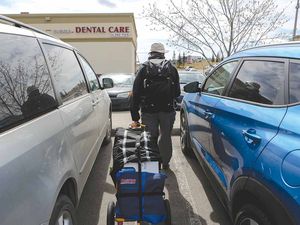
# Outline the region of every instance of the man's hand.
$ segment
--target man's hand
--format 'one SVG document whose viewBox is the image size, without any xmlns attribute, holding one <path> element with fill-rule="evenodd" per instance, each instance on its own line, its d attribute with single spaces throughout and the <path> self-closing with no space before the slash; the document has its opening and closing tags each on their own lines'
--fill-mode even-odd
<svg viewBox="0 0 300 225">
<path fill-rule="evenodd" d="M 138 128 L 140 128 L 140 124 L 141 125 L 139 121 L 134 121 L 128 126 L 133 129 Z"/>
</svg>

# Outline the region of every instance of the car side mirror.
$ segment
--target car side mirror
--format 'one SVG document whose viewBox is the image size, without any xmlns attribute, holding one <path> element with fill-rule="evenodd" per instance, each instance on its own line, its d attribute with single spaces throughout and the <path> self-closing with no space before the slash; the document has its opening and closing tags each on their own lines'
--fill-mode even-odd
<svg viewBox="0 0 300 225">
<path fill-rule="evenodd" d="M 188 84 L 183 87 L 185 88 L 183 88 L 186 93 L 196 93 L 201 91 L 200 85 L 201 84 L 197 81 L 189 83 Z"/>
<path fill-rule="evenodd" d="M 110 78 L 104 78 L 102 79 L 103 87 L 104 89 L 111 88 L 115 87 L 114 86 L 113 80 Z"/>
</svg>

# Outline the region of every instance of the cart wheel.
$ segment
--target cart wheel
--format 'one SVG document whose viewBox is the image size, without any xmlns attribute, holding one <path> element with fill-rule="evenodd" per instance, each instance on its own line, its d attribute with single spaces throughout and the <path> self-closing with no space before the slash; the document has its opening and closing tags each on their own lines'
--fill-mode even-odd
<svg viewBox="0 0 300 225">
<path fill-rule="evenodd" d="M 171 219 L 171 212 L 170 203 L 168 199 L 165 199 L 164 202 L 166 210 L 167 216 L 165 223 L 166 225 L 170 225 L 172 224 Z"/>
<path fill-rule="evenodd" d="M 112 200 L 111 202 L 109 202 L 107 209 L 107 225 L 114 225 L 115 223 L 115 204 Z"/>
</svg>

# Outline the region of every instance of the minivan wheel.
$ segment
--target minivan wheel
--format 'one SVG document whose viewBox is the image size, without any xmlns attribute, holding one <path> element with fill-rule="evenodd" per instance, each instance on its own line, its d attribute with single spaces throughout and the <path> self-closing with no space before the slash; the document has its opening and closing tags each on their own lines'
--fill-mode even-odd
<svg viewBox="0 0 300 225">
<path fill-rule="evenodd" d="M 271 225 L 270 219 L 268 217 L 263 211 L 254 205 L 250 204 L 246 204 L 248 205 L 243 206 L 239 212 L 237 214 L 235 221 L 235 225 Z"/>
<path fill-rule="evenodd" d="M 194 154 L 190 144 L 190 137 L 188 129 L 188 125 L 184 113 L 181 114 L 180 125 L 180 136 L 181 148 L 182 152 L 186 155 L 191 156 Z"/>
<path fill-rule="evenodd" d="M 110 112 L 109 119 L 109 125 L 106 132 L 106 135 L 103 141 L 103 145 L 106 145 L 110 143 L 111 142 L 112 130 L 112 119 L 111 114 Z"/>
<path fill-rule="evenodd" d="M 71 225 L 76 225 L 75 213 L 75 209 L 73 204 L 71 200 L 66 196 L 64 195 L 60 195 L 62 196 L 59 196 L 55 204 L 55 206 L 52 213 L 49 225 L 62 225 L 66 224 Z"/>
</svg>

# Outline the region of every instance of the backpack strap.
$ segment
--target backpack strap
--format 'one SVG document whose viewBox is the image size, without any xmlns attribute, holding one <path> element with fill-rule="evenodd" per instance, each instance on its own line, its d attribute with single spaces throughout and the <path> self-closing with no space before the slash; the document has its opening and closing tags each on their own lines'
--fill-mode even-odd
<svg viewBox="0 0 300 225">
<path fill-rule="evenodd" d="M 163 69 L 166 67 L 167 67 L 168 72 L 170 72 L 170 61 L 168 60 L 164 60 L 159 64 L 155 64 L 153 63 L 149 60 L 147 61 L 143 64 L 146 68 L 146 72 L 147 76 L 150 75 L 150 72 L 153 67 L 156 67 L 158 70 L 159 75 Z"/>
</svg>

